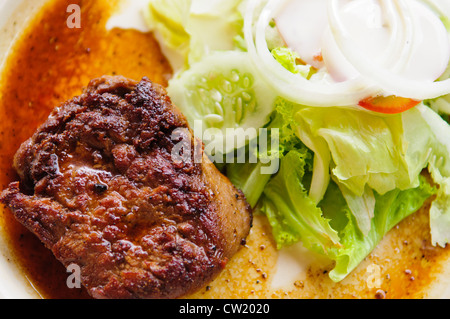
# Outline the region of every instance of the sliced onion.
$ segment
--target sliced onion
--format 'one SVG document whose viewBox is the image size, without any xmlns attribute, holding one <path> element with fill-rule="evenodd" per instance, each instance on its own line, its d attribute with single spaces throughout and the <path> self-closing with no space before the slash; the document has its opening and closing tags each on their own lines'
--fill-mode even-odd
<svg viewBox="0 0 450 319">
<path fill-rule="evenodd" d="M 390 17 L 389 22 L 390 22 L 391 36 L 390 46 L 385 53 L 385 58 L 390 58 L 393 63 L 389 65 L 387 62 L 379 64 L 391 69 L 396 72 L 399 71 L 406 66 L 406 62 L 411 54 L 411 46 L 405 46 L 400 44 L 405 43 L 412 43 L 414 35 L 413 32 L 414 29 L 413 24 L 408 14 L 401 14 L 410 11 L 409 7 L 405 6 L 403 2 L 388 0 L 382 0 L 382 5 L 386 10 L 386 16 Z M 404 28 L 402 28 L 399 22 L 403 22 Z"/>
<path fill-rule="evenodd" d="M 380 3 L 382 8 L 385 12 L 385 14 L 388 18 L 390 29 L 392 30 L 390 39 L 388 47 L 385 51 L 384 55 L 378 60 L 386 66 L 390 63 L 394 63 L 396 62 L 394 57 L 395 53 L 398 49 L 400 33 L 400 28 L 399 23 L 393 1 L 389 0 L 382 0 Z"/>
<path fill-rule="evenodd" d="M 366 80 L 361 77 L 346 82 L 336 83 L 330 80 L 311 81 L 306 79 L 299 75 L 291 73 L 278 63 L 272 55 L 267 45 L 266 38 L 266 29 L 270 22 L 275 16 L 278 11 L 288 0 L 269 0 L 261 12 L 255 26 L 254 23 L 255 12 L 260 1 L 256 0 L 250 0 L 246 12 L 244 19 L 244 32 L 248 49 L 256 68 L 260 71 L 260 74 L 280 92 L 283 97 L 293 102 L 306 105 L 323 107 L 336 106 L 352 108 L 357 108 L 357 103 L 365 97 L 376 94 L 378 90 Z M 255 38 L 253 35 L 253 26 L 255 27 Z"/>
<path fill-rule="evenodd" d="M 340 49 L 352 65 L 362 74 L 378 85 L 382 90 L 391 94 L 418 100 L 433 99 L 450 93 L 450 79 L 442 81 L 435 82 L 411 80 L 394 72 L 379 64 L 369 60 L 359 49 L 353 42 L 340 17 L 338 5 L 339 0 L 330 0 L 328 9 L 330 24 L 333 35 Z M 403 50 L 401 54 L 401 59 L 406 61 L 408 52 Z M 406 2 L 398 0 L 405 7 L 411 5 Z M 398 69 L 398 65 L 405 61 L 400 61 L 394 69 Z M 399 13 L 405 15 L 404 11 Z"/>
<path fill-rule="evenodd" d="M 381 0 L 382 6 L 389 20 L 391 32 L 391 38 L 384 55 L 376 61 L 371 61 L 361 53 L 348 34 L 341 20 L 337 6 L 339 0 L 331 0 L 329 6 L 329 19 L 333 35 L 339 48 L 349 61 L 362 76 L 343 82 L 336 83 L 330 77 L 318 80 L 308 80 L 299 75 L 289 72 L 274 59 L 267 45 L 266 38 L 266 28 L 282 7 L 288 0 L 269 0 L 265 3 L 259 16 L 255 22 L 256 11 L 261 3 L 261 0 L 250 0 L 244 18 L 244 31 L 249 53 L 258 72 L 287 99 L 297 103 L 312 106 L 326 106 L 355 107 L 359 101 L 369 96 L 378 94 L 382 92 L 419 100 L 435 98 L 450 93 L 450 80 L 436 82 L 412 80 L 398 74 L 405 66 L 412 52 L 412 47 L 398 45 L 404 43 L 411 43 L 415 35 L 415 25 L 411 18 L 410 7 L 406 0 Z M 424 0 L 437 11 L 446 16 L 450 11 L 450 5 L 436 0 Z"/>
</svg>

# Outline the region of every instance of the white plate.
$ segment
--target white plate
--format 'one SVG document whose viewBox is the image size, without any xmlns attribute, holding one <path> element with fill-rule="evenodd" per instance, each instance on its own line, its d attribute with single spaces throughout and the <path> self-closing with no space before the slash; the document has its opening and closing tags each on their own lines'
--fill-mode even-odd
<svg viewBox="0 0 450 319">
<path fill-rule="evenodd" d="M 3 64 L 15 39 L 23 28 L 27 25 L 28 21 L 47 0 L 0 0 L 0 71 L 3 67 Z M 4 231 L 0 225 L 0 298 L 28 299 L 41 297 L 33 287 L 24 274 L 18 267 L 13 254 L 9 247 Z M 428 298 L 450 298 L 450 266 L 442 272 L 442 277 L 435 281 L 429 291 Z"/>
<path fill-rule="evenodd" d="M 2 70 L 6 58 L 13 42 L 27 23 L 29 19 L 47 0 L 0 0 L 0 70 Z M 39 298 L 38 294 L 24 275 L 24 273 L 18 269 L 17 264 L 11 251 L 4 235 L 4 231 L 0 226 L 0 298 L 20 299 Z"/>
</svg>

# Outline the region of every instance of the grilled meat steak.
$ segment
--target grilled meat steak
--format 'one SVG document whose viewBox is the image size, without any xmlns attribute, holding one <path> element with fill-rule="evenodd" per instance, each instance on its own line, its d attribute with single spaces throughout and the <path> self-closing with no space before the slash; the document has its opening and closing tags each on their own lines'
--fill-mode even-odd
<svg viewBox="0 0 450 319">
<path fill-rule="evenodd" d="M 211 281 L 223 268 L 244 241 L 250 230 L 252 218 L 250 209 L 243 195 L 220 173 L 203 153 L 201 143 L 195 140 L 185 118 L 171 102 L 164 89 L 145 78 L 138 82 L 120 77 L 102 77 L 91 82 L 83 94 L 57 107 L 46 121 L 30 139 L 21 146 L 13 161 L 21 181 L 12 183 L 1 195 L 1 201 L 12 210 L 16 218 L 39 238 L 65 266 L 78 265 L 81 270 L 81 281 L 93 298 L 177 298 L 195 291 Z M 188 161 L 173 161 L 172 152 L 179 141 L 171 134 L 178 128 L 184 128 L 193 149 L 200 147 L 202 162 L 195 161 L 193 151 Z"/>
</svg>

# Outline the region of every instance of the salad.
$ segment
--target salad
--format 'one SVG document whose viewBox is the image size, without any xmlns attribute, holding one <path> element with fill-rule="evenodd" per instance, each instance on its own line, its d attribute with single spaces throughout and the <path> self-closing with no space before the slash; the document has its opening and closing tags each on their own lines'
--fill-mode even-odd
<svg viewBox="0 0 450 319">
<path fill-rule="evenodd" d="M 186 115 L 192 126 L 200 125 L 206 151 L 216 164 L 245 195 L 257 212 L 267 215 L 278 249 L 302 242 L 305 247 L 334 261 L 335 265 L 329 276 L 334 282 L 342 281 L 373 250 L 389 230 L 430 201 L 430 230 L 433 245 L 445 247 L 450 240 L 450 67 L 450 1 L 444 0 L 151 0 L 145 11 L 146 21 L 158 40 L 174 71 L 167 90 L 173 101 Z M 252 127 L 271 141 L 262 147 L 262 139 L 250 134 L 230 146 L 224 141 L 236 139 Z M 206 130 L 215 130 L 215 138 L 204 138 Z M 250 161 L 237 161 L 237 154 L 245 154 Z M 270 161 L 277 161 L 278 165 L 268 168 Z"/>
</svg>

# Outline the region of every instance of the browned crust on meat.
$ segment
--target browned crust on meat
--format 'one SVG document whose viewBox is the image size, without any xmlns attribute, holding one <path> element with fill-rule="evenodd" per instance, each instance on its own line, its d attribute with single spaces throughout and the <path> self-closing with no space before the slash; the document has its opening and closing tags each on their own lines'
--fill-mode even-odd
<svg viewBox="0 0 450 319">
<path fill-rule="evenodd" d="M 24 143 L 15 156 L 14 165 L 22 181 L 13 183 L 1 194 L 1 201 L 11 209 L 17 219 L 38 237 L 66 267 L 72 264 L 80 266 L 83 284 L 94 298 L 176 298 L 195 291 L 213 279 L 225 266 L 249 233 L 252 219 L 250 209 L 243 196 L 214 166 L 203 153 L 203 163 L 196 163 L 193 151 L 189 161 L 173 162 L 171 153 L 177 141 L 171 138 L 175 129 L 184 128 L 194 150 L 198 144 L 194 138 L 185 118 L 171 102 L 164 89 L 145 78 L 139 82 L 119 77 L 104 77 L 91 81 L 84 94 L 57 107 L 29 141 Z"/>
</svg>

